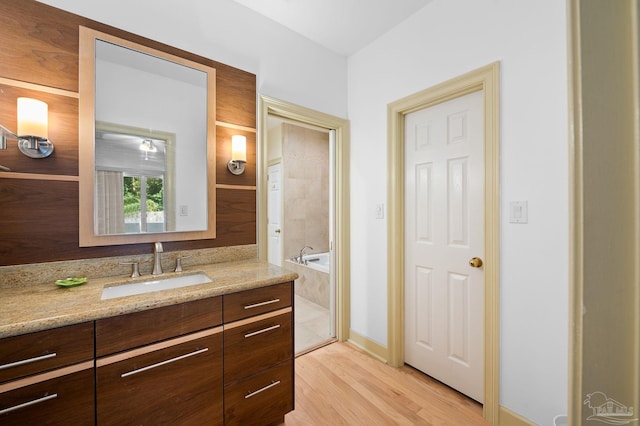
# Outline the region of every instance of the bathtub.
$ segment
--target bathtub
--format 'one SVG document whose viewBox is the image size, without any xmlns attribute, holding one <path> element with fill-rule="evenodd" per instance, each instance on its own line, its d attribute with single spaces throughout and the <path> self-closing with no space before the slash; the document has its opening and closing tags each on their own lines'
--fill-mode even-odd
<svg viewBox="0 0 640 426">
<path fill-rule="evenodd" d="M 304 255 L 303 258 L 305 265 L 303 265 L 315 270 L 327 273 L 331 272 L 330 271 L 330 263 L 329 252 L 323 253 Z"/>
<path fill-rule="evenodd" d="M 299 276 L 294 285 L 295 293 L 319 305 L 329 309 L 330 291 L 330 258 L 329 253 L 319 253 L 317 254 L 311 254 L 303 256 L 303 260 L 306 264 L 300 264 L 293 260 L 287 259 L 285 264 L 285 268 L 295 271 Z"/>
</svg>

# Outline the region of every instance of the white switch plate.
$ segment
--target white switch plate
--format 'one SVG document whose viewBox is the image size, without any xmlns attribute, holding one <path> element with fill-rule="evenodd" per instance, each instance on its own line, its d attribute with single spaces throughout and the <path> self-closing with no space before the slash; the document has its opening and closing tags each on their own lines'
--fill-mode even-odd
<svg viewBox="0 0 640 426">
<path fill-rule="evenodd" d="M 188 216 L 188 206 L 186 205 L 180 205 L 179 212 L 180 210 L 180 216 Z"/>
<path fill-rule="evenodd" d="M 528 201 L 510 201 L 509 215 L 509 219 L 510 223 L 515 223 L 524 224 L 528 223 Z"/>
<path fill-rule="evenodd" d="M 376 207 L 376 219 L 384 219 L 384 204 L 377 204 Z"/>
</svg>

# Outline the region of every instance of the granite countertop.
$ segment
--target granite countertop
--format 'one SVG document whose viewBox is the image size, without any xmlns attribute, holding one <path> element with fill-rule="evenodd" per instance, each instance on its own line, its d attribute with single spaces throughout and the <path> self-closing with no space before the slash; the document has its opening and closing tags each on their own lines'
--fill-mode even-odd
<svg viewBox="0 0 640 426">
<path fill-rule="evenodd" d="M 254 260 L 236 261 L 186 267 L 183 273 L 168 272 L 158 276 L 145 275 L 135 279 L 122 277 L 90 278 L 85 284 L 72 288 L 59 287 L 55 283 L 9 288 L 0 288 L 0 338 L 13 336 L 118 315 L 210 297 L 291 281 L 297 278 L 297 274 L 267 263 Z M 188 275 L 202 271 L 212 279 L 211 283 L 201 284 L 169 290 L 165 290 L 107 300 L 100 300 L 103 287 L 144 281 L 181 275 Z"/>
</svg>

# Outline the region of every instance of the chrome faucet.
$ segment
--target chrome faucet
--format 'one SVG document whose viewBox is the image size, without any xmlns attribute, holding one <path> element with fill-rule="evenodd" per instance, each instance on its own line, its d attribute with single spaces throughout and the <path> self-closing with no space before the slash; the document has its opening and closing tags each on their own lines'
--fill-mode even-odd
<svg viewBox="0 0 640 426">
<path fill-rule="evenodd" d="M 300 254 L 298 258 L 298 263 L 300 264 L 304 264 L 303 257 L 305 249 L 309 248 L 307 249 L 313 250 L 313 247 L 308 246 L 304 246 L 300 251 Z"/>
<path fill-rule="evenodd" d="M 153 266 L 152 275 L 159 275 L 163 273 L 162 268 L 161 261 L 161 257 L 160 255 L 163 251 L 163 247 L 161 242 L 156 242 L 154 245 L 154 262 Z"/>
</svg>

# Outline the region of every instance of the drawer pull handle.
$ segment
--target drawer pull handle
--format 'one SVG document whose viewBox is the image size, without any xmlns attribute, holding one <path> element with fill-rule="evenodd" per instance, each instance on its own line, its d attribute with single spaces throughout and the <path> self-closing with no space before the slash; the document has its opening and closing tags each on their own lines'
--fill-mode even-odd
<svg viewBox="0 0 640 426">
<path fill-rule="evenodd" d="M 0 411 L 0 415 L 3 415 L 7 413 L 34 405 L 40 403 L 57 398 L 58 394 L 53 394 L 46 396 L 11 407 L 1 410 Z"/>
<path fill-rule="evenodd" d="M 278 385 L 282 382 L 279 381 L 272 381 L 272 383 L 256 391 L 252 392 L 251 392 L 245 396 L 245 400 L 246 399 L 250 398 L 260 393 Z"/>
<path fill-rule="evenodd" d="M 121 374 L 122 378 L 130 376 L 139 373 L 174 362 L 193 356 L 206 352 L 209 348 L 204 348 L 190 353 L 173 358 L 154 364 L 145 367 Z"/>
<path fill-rule="evenodd" d="M 278 325 L 271 326 L 264 329 L 249 333 L 244 336 L 246 338 L 252 337 L 275 329 L 280 328 L 280 324 L 276 324 Z"/>
<path fill-rule="evenodd" d="M 277 299 L 273 299 L 268 301 L 258 303 L 244 306 L 244 309 L 249 309 L 267 305 L 280 302 L 280 300 L 278 297 Z"/>
<path fill-rule="evenodd" d="M 6 369 L 35 362 L 52 358 L 56 357 L 58 355 L 55 353 L 52 353 L 48 354 L 31 358 L 6 364 L 0 365 L 0 370 Z"/>
</svg>

